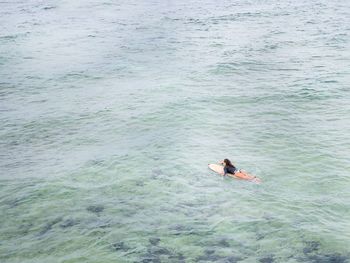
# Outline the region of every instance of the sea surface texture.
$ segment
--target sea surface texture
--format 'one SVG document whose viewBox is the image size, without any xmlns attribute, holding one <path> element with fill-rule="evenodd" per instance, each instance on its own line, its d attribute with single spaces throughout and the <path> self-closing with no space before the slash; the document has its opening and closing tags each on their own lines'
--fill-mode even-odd
<svg viewBox="0 0 350 263">
<path fill-rule="evenodd" d="M 0 263 L 163 262 L 322 263 L 350 263 L 350 2 L 346 0 L 232 0 L 136 0 L 89 0 L 61 1 L 16 0 L 0 2 Z M 216 163 L 224 158 L 230 158 L 235 165 L 261 178 L 264 183 L 256 184 L 219 176 L 208 169 L 207 163 Z"/>
</svg>

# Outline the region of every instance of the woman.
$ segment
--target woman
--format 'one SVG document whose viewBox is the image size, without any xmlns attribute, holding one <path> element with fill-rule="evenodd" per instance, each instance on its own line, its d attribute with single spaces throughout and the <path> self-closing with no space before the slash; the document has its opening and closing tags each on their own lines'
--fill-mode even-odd
<svg viewBox="0 0 350 263">
<path fill-rule="evenodd" d="M 251 180 L 256 182 L 260 182 L 261 180 L 255 176 L 251 175 L 245 171 L 240 169 L 239 171 L 234 165 L 233 165 L 229 159 L 225 159 L 219 163 L 224 166 L 223 169 L 223 174 L 221 175 L 226 176 L 226 175 L 230 176 L 233 176 L 240 179 Z"/>
</svg>

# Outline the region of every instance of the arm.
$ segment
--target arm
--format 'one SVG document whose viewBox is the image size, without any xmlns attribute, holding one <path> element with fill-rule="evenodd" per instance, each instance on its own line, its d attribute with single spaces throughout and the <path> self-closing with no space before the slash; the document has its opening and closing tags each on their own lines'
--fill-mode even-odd
<svg viewBox="0 0 350 263">
<path fill-rule="evenodd" d="M 218 162 L 220 163 L 219 164 L 223 165 L 223 172 L 221 174 L 222 176 L 226 176 L 227 172 L 227 168 L 225 168 L 224 163 L 224 161 L 222 160 Z"/>
<path fill-rule="evenodd" d="M 226 167 L 223 167 L 223 174 L 221 175 L 225 176 L 229 173 L 226 172 L 228 172 Z"/>
</svg>

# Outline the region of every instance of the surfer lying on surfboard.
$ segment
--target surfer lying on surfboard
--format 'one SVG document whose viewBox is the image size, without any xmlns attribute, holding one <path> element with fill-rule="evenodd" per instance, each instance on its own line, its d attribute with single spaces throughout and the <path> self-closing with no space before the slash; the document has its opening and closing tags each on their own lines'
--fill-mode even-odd
<svg viewBox="0 0 350 263">
<path fill-rule="evenodd" d="M 222 166 L 213 164 L 209 164 L 209 168 L 218 173 L 224 176 L 230 176 L 235 178 L 247 180 L 259 183 L 262 181 L 258 178 L 241 169 L 237 169 L 231 162 L 229 159 L 223 159 L 225 160 L 219 162 Z"/>
</svg>

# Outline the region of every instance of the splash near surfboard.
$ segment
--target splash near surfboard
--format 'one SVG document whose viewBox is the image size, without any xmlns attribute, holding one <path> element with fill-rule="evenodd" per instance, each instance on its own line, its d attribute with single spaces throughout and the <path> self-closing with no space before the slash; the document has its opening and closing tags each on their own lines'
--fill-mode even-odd
<svg viewBox="0 0 350 263">
<path fill-rule="evenodd" d="M 261 179 L 260 179 L 255 176 L 250 175 L 244 172 L 241 172 L 241 170 L 238 171 L 234 173 L 236 174 L 226 174 L 226 175 L 236 179 L 238 179 L 250 181 L 258 184 L 261 183 Z M 208 164 L 208 168 L 218 174 L 223 175 L 224 175 L 224 166 L 217 164 Z"/>
</svg>

